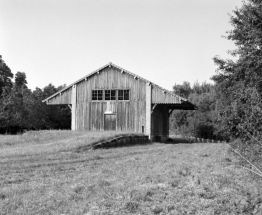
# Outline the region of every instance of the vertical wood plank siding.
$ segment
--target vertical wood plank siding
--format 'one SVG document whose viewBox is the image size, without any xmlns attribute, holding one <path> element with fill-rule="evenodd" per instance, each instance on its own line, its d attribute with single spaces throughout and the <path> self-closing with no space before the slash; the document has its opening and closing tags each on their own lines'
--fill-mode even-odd
<svg viewBox="0 0 262 215">
<path fill-rule="evenodd" d="M 71 87 L 69 88 L 65 91 L 60 94 L 62 95 L 58 94 L 52 98 L 48 100 L 48 103 L 47 104 L 51 105 L 66 104 L 71 104 L 71 99 L 72 89 Z"/>
<path fill-rule="evenodd" d="M 100 72 L 77 84 L 77 109 L 76 113 L 77 117 L 77 130 L 104 130 L 104 115 L 105 111 L 109 109 L 116 114 L 116 130 L 132 130 L 138 132 L 142 132 L 142 126 L 146 127 L 145 126 L 145 110 L 146 102 L 145 91 L 146 91 L 145 87 L 146 83 L 140 79 L 136 79 L 131 75 L 119 72 L 118 68 L 110 67 L 112 68 L 107 67 Z M 92 101 L 92 90 L 96 89 L 130 89 L 130 101 Z"/>
<path fill-rule="evenodd" d="M 157 88 L 159 87 L 153 86 L 152 87 L 152 103 L 173 103 L 180 104 L 181 102 L 181 100 L 177 96 L 170 94 L 167 92 L 166 93 L 161 89 Z"/>
<path fill-rule="evenodd" d="M 181 104 L 183 99 L 149 82 L 142 78 L 134 78 L 135 75 L 124 70 L 116 66 L 108 65 L 75 82 L 63 91 L 46 99 L 47 103 L 53 105 L 72 104 L 71 108 L 72 112 L 72 129 L 79 130 L 92 130 L 103 131 L 105 128 L 105 118 L 107 128 L 125 131 L 143 132 L 152 138 L 157 137 L 164 138 L 169 136 L 169 111 L 170 105 L 164 105 L 167 104 Z M 129 90 L 129 101 L 118 101 L 117 98 L 113 101 L 104 100 L 96 101 L 92 101 L 92 90 L 108 90 L 106 89 L 125 90 Z M 75 103 L 71 101 L 77 101 Z"/>
</svg>

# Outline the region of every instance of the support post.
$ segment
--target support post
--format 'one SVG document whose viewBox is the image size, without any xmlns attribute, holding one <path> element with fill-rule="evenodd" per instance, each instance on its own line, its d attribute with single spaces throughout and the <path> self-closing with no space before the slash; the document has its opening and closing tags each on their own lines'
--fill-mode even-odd
<svg viewBox="0 0 262 215">
<path fill-rule="evenodd" d="M 151 140 L 151 112 L 152 96 L 152 88 L 151 84 L 147 84 L 146 87 L 146 123 L 145 134 L 149 136 L 149 140 Z"/>
<path fill-rule="evenodd" d="M 71 110 L 71 130 L 76 130 L 76 85 L 73 85 L 72 88 L 71 105 L 72 103 Z"/>
</svg>

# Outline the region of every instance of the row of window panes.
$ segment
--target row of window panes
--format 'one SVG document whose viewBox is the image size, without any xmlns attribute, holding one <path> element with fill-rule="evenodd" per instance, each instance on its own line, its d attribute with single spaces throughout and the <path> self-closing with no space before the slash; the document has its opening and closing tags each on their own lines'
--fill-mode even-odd
<svg viewBox="0 0 262 215">
<path fill-rule="evenodd" d="M 104 100 L 116 100 L 116 97 L 119 100 L 129 100 L 129 90 L 92 90 L 92 100 L 103 100 L 103 94 L 104 96 Z"/>
</svg>

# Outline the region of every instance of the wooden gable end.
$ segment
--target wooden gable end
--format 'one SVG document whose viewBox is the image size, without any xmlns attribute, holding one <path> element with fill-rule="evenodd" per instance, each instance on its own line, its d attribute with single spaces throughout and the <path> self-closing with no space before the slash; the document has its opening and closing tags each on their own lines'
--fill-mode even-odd
<svg viewBox="0 0 262 215">
<path fill-rule="evenodd" d="M 92 90 L 121 89 L 130 89 L 130 101 L 137 101 L 144 102 L 146 98 L 146 85 L 151 86 L 152 90 L 152 103 L 159 104 L 180 104 L 188 101 L 187 100 L 171 92 L 164 89 L 153 83 L 126 70 L 111 63 L 109 63 L 103 67 L 82 78 L 63 89 L 57 93 L 42 101 L 48 104 L 71 104 L 72 91 L 72 87 L 76 86 L 76 102 L 79 103 L 88 102 L 92 102 Z"/>
<path fill-rule="evenodd" d="M 92 90 L 103 90 L 112 89 L 119 90 L 126 89 L 130 90 L 130 101 L 145 101 L 145 82 L 139 79 L 135 79 L 133 75 L 123 72 L 119 69 L 114 67 L 107 67 L 103 69 L 98 73 L 94 74 L 86 79 L 82 81 L 77 84 L 77 102 L 88 102 L 92 101 Z"/>
</svg>

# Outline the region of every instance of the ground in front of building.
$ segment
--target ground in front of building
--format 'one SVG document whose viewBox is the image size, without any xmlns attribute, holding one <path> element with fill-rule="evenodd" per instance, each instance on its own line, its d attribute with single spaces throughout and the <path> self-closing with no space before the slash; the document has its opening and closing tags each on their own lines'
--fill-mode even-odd
<svg viewBox="0 0 262 215">
<path fill-rule="evenodd" d="M 164 144 L 156 143 L 106 149 L 90 150 L 77 152 L 76 148 L 98 139 L 98 133 L 94 132 L 50 131 L 43 131 L 13 136 L 1 135 L 0 140 L 0 214 L 117 214 L 234 214 L 246 210 L 235 204 L 236 199 L 247 197 L 246 204 L 251 204 L 248 199 L 253 189 L 261 189 L 257 181 L 244 169 L 237 166 L 237 160 L 228 151 L 228 147 L 224 144 L 210 144 L 206 143 L 186 144 Z M 108 138 L 115 134 L 105 131 L 102 138 Z M 253 205 L 246 205 L 247 209 Z"/>
</svg>

